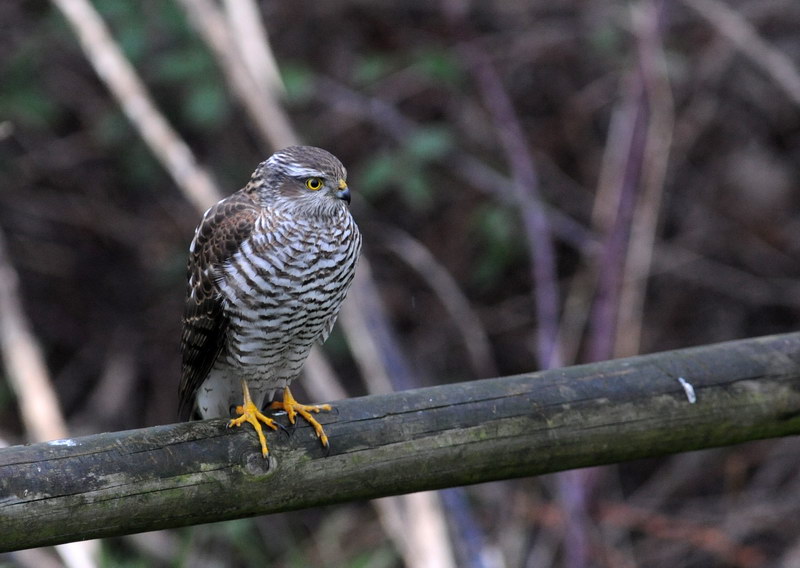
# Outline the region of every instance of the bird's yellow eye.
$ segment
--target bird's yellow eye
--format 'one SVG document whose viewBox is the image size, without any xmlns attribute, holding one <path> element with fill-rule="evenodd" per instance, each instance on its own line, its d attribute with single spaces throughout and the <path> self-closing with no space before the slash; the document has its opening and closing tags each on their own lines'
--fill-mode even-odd
<svg viewBox="0 0 800 568">
<path fill-rule="evenodd" d="M 305 186 L 310 190 L 315 191 L 320 190 L 323 186 L 323 179 L 316 177 L 312 177 L 305 180 Z"/>
</svg>

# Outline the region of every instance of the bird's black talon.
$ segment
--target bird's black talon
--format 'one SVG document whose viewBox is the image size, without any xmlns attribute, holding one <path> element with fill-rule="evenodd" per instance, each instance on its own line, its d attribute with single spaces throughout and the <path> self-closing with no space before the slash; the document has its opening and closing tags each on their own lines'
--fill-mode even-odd
<svg viewBox="0 0 800 568">
<path fill-rule="evenodd" d="M 294 427 L 287 427 L 281 424 L 276 422 L 276 423 L 279 427 L 281 431 L 281 433 L 285 434 L 287 438 L 291 438 L 292 435 L 294 431 Z"/>
</svg>

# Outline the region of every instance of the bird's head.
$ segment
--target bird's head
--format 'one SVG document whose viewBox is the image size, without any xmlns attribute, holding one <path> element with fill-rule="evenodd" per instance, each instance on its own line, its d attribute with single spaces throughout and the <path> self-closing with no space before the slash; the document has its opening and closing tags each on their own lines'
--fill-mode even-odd
<svg viewBox="0 0 800 568">
<path fill-rule="evenodd" d="M 288 205 L 304 206 L 316 211 L 324 211 L 329 208 L 344 208 L 346 203 L 350 203 L 350 191 L 346 182 L 346 170 L 340 161 L 330 153 L 320 148 L 308 146 L 292 146 L 277 152 L 260 164 L 254 173 L 248 186 L 255 191 L 263 206 L 273 206 L 284 203 Z"/>
</svg>

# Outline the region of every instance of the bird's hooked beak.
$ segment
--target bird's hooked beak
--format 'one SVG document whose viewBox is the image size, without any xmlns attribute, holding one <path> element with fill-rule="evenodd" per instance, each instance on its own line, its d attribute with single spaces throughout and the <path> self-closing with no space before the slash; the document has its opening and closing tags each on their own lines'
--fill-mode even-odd
<svg viewBox="0 0 800 568">
<path fill-rule="evenodd" d="M 351 201 L 351 196 L 349 188 L 346 183 L 344 179 L 340 179 L 338 184 L 339 190 L 334 194 L 337 198 L 342 200 L 349 204 Z"/>
</svg>

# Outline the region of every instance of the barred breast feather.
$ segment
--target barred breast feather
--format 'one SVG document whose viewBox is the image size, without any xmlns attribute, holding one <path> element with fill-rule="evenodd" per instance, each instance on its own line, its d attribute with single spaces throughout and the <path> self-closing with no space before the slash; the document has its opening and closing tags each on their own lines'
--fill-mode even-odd
<svg viewBox="0 0 800 568">
<path fill-rule="evenodd" d="M 338 199 L 315 195 L 265 201 L 255 188 L 259 179 L 251 184 L 209 209 L 197 229 L 190 248 L 189 279 L 182 337 L 183 369 L 180 390 L 180 417 L 187 420 L 194 411 L 202 418 L 228 416 L 229 408 L 241 400 L 240 379 L 247 379 L 257 405 L 298 376 L 313 344 L 327 339 L 353 277 L 361 246 L 361 236 L 346 204 Z"/>
</svg>

